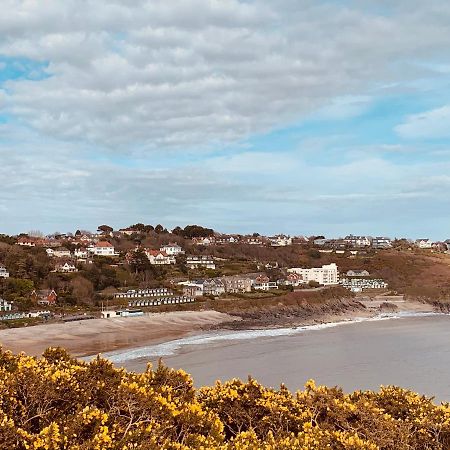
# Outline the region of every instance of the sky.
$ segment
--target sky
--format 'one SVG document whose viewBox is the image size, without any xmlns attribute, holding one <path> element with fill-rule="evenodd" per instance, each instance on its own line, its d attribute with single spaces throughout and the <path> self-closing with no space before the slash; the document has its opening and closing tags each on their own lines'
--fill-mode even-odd
<svg viewBox="0 0 450 450">
<path fill-rule="evenodd" d="M 351 233 L 397 237 L 450 239 L 450 3 L 439 0 L 275 0 L 64 0 L 1 0 L 0 27 L 0 233 L 74 231 L 78 228 L 95 230 L 103 222 L 117 228 L 140 222 L 172 226 L 198 223 L 222 232 L 341 236 Z"/>
</svg>

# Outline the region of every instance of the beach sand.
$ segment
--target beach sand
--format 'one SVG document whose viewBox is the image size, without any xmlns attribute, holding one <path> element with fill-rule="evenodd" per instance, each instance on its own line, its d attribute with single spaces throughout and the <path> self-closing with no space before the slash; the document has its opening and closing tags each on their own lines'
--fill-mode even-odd
<svg viewBox="0 0 450 450">
<path fill-rule="evenodd" d="M 46 348 L 60 346 L 68 350 L 73 356 L 80 357 L 115 350 L 159 343 L 179 338 L 221 324 L 219 323 L 234 321 L 238 318 L 214 311 L 187 311 L 182 312 L 156 313 L 138 317 L 101 319 L 42 325 L 4 330 L 0 330 L 0 343 L 3 347 L 16 353 L 22 351 L 30 355 L 40 355 Z"/>
</svg>

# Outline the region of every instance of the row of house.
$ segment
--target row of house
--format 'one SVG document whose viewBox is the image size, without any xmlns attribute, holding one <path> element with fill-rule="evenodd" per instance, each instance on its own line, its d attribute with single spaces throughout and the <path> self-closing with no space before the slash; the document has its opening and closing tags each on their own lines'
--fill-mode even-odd
<svg viewBox="0 0 450 450">
<path fill-rule="evenodd" d="M 183 295 L 190 297 L 198 297 L 206 295 L 219 296 L 225 293 L 243 293 L 250 292 L 253 290 L 262 290 L 266 291 L 279 288 L 277 282 L 270 281 L 269 277 L 263 274 L 247 274 L 243 275 L 227 276 L 219 278 L 194 280 L 180 283 L 183 287 Z"/>
<path fill-rule="evenodd" d="M 157 297 L 172 296 L 173 292 L 166 288 L 151 288 L 148 289 L 129 290 L 125 292 L 121 292 L 114 294 L 114 298 L 119 299 L 141 299 L 153 297 Z"/>
<path fill-rule="evenodd" d="M 341 285 L 346 288 L 353 292 L 362 292 L 367 290 L 380 289 L 385 289 L 388 287 L 388 283 L 381 279 L 359 278 L 343 278 L 340 282 Z"/>
</svg>

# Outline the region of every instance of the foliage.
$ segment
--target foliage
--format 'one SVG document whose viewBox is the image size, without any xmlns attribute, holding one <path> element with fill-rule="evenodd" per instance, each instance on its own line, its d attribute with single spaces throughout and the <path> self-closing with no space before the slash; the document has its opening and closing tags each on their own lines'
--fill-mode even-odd
<svg viewBox="0 0 450 450">
<path fill-rule="evenodd" d="M 132 449 L 155 450 L 319 450 L 327 448 L 337 450 L 381 450 L 448 449 L 450 444 L 450 408 L 449 404 L 435 405 L 430 399 L 397 387 L 382 387 L 379 392 L 359 392 L 344 394 L 341 389 L 317 386 L 310 380 L 304 390 L 292 395 L 283 385 L 277 390 L 266 388 L 250 378 L 247 382 L 234 380 L 195 391 L 191 378 L 182 370 L 176 371 L 161 365 L 154 371 L 150 367 L 141 375 L 114 368 L 110 362 L 99 357 L 88 363 L 72 359 L 63 349 L 47 349 L 41 359 L 0 351 L 0 448 L 8 449 L 75 450 L 123 450 Z"/>
</svg>

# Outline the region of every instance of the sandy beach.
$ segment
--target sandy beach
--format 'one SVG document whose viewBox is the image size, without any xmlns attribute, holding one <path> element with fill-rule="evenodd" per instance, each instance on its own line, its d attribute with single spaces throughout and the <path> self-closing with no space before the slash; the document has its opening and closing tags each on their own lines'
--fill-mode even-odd
<svg viewBox="0 0 450 450">
<path fill-rule="evenodd" d="M 74 356 L 80 357 L 114 350 L 158 343 L 175 339 L 227 322 L 238 320 L 226 314 L 214 311 L 189 311 L 152 314 L 139 317 L 127 318 L 95 319 L 82 321 L 42 325 L 29 327 L 4 330 L 0 330 L 0 344 L 5 348 L 17 353 L 22 351 L 32 355 L 40 355 L 46 348 L 60 346 L 65 348 Z"/>
</svg>

